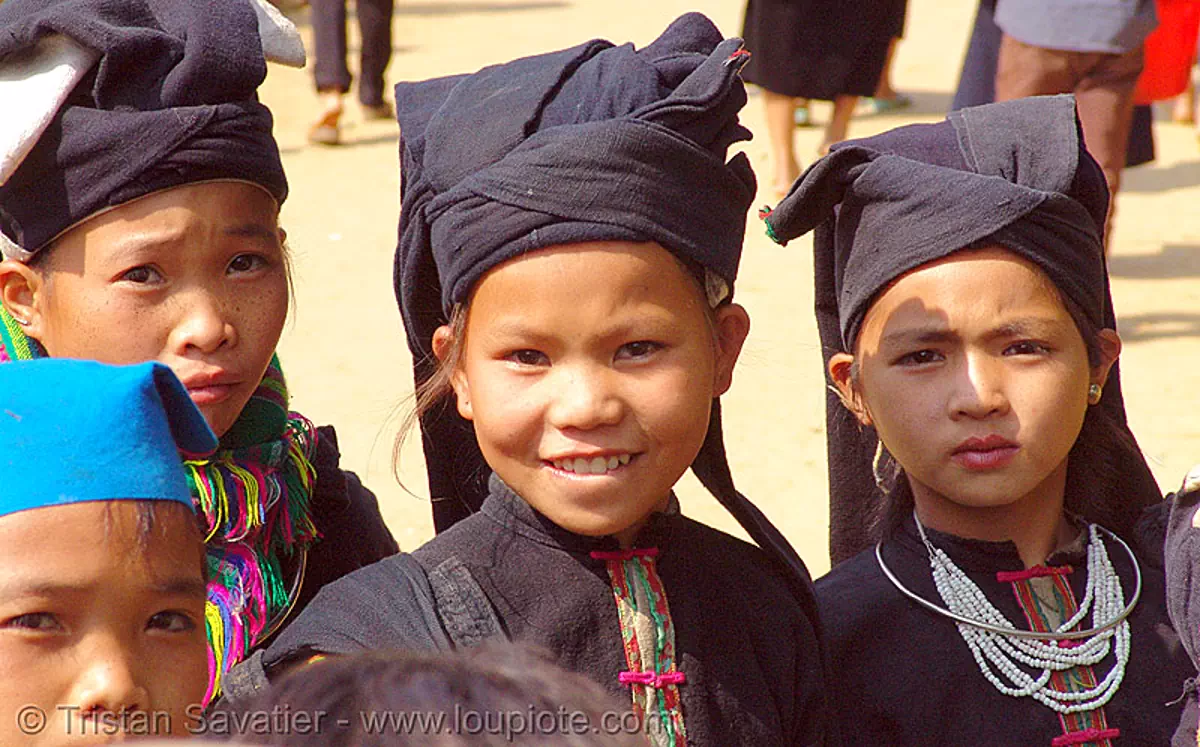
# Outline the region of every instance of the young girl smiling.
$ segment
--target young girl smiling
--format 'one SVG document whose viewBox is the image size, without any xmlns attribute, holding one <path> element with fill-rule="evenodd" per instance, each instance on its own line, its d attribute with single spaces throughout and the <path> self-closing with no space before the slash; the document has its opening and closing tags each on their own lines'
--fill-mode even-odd
<svg viewBox="0 0 1200 747">
<path fill-rule="evenodd" d="M 398 86 L 405 176 L 396 287 L 418 370 L 425 446 L 441 533 L 420 549 L 363 570 L 328 588 L 264 656 L 267 670 L 316 651 L 338 653 L 362 648 L 471 646 L 490 638 L 508 638 L 543 646 L 568 668 L 587 674 L 632 707 L 655 745 L 816 744 L 826 741 L 822 654 L 807 573 L 790 545 L 733 486 L 723 451 L 717 398 L 727 389 L 750 320 L 731 298 L 754 181 L 744 154 L 727 159 L 727 147 L 748 135 L 736 119 L 746 95 L 737 74 L 745 55 L 738 40 L 724 40 L 708 20 L 694 13 L 677 20 L 658 40 L 640 51 L 599 41 L 453 78 Z M 759 548 L 683 517 L 671 488 L 689 466 L 742 523 Z M 478 509 L 447 528 L 454 510 Z"/>
<path fill-rule="evenodd" d="M 871 511 L 874 487 L 855 496 L 845 489 L 874 479 L 886 495 L 879 544 L 841 564 L 817 584 L 845 743 L 868 745 L 989 744 L 994 745 L 1167 744 L 1178 716 L 1164 704 L 1177 698 L 1188 669 L 1166 619 L 1162 572 L 1154 563 L 1162 535 L 1141 544 L 1138 516 L 1161 498 L 1125 421 L 1116 366 L 1119 349 L 1100 238 L 1108 201 L 1102 173 L 1083 148 L 1071 97 L 1052 97 L 963 110 L 942 123 L 904 128 L 843 146 L 812 168 L 767 220 L 771 235 L 785 241 L 815 227 L 818 315 L 831 383 L 852 422 L 830 418 L 831 473 L 848 479 L 830 486 L 842 514 Z"/>
<path fill-rule="evenodd" d="M 274 353 L 288 310 L 288 276 L 279 209 L 288 192 L 269 111 L 257 101 L 256 89 L 266 75 L 267 57 L 303 64 L 303 48 L 293 26 L 260 0 L 219 0 L 201 5 L 181 0 L 9 0 L 0 7 L 1 96 L 6 112 L 0 137 L 0 362 L 41 357 L 92 359 L 119 365 L 157 360 L 174 370 L 222 443 L 215 455 L 186 462 L 185 471 L 198 507 L 207 519 L 212 696 L 224 671 L 274 632 L 326 582 L 396 551 L 373 496 L 339 468 L 335 436 L 288 409 L 287 387 Z"/>
</svg>

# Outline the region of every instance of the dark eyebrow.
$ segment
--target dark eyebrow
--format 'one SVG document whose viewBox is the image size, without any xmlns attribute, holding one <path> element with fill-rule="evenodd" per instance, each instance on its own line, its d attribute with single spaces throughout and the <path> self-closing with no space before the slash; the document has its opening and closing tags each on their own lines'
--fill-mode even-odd
<svg viewBox="0 0 1200 747">
<path fill-rule="evenodd" d="M 517 319 L 500 320 L 488 327 L 488 337 L 530 339 L 541 339 L 545 336 L 534 328 Z"/>
<path fill-rule="evenodd" d="M 0 597 L 23 596 L 41 596 L 82 595 L 91 591 L 91 586 L 86 584 L 57 583 L 49 580 L 40 580 L 25 584 L 19 582 L 0 588 Z M 153 593 L 174 596 L 205 597 L 207 592 L 205 583 L 199 578 L 181 577 L 150 583 L 149 588 Z"/>
<path fill-rule="evenodd" d="M 247 224 L 236 225 L 225 229 L 224 234 L 228 236 L 255 239 L 259 239 L 274 245 L 279 242 L 279 234 L 277 229 L 269 227 L 259 223 L 245 223 Z"/>
<path fill-rule="evenodd" d="M 1046 336 L 1057 330 L 1060 325 L 1056 320 L 1038 317 L 1025 317 L 1007 321 L 989 330 L 983 337 L 988 340 L 1010 338 Z M 890 345 L 899 346 L 913 344 L 925 344 L 954 342 L 960 339 L 958 334 L 946 328 L 930 326 L 899 330 L 885 335 L 881 341 L 881 345 Z"/>
<path fill-rule="evenodd" d="M 943 327 L 919 327 L 917 328 L 906 329 L 886 334 L 881 341 L 881 345 L 898 345 L 954 342 L 960 338 L 957 334 Z"/>
<path fill-rule="evenodd" d="M 988 338 L 1023 337 L 1034 337 L 1047 335 L 1057 330 L 1060 325 L 1056 320 L 1034 317 L 1027 317 L 1009 321 L 995 328 L 988 333 Z"/>
<path fill-rule="evenodd" d="M 200 578 L 181 577 L 151 584 L 151 590 L 156 593 L 173 596 L 206 597 L 207 593 L 207 586 Z"/>
</svg>

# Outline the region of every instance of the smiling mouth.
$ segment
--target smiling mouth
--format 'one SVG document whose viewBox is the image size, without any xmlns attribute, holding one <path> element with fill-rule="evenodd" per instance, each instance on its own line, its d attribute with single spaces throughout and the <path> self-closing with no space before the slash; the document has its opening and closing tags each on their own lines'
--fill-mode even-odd
<svg viewBox="0 0 1200 747">
<path fill-rule="evenodd" d="M 630 463 L 634 455 L 626 453 L 617 455 L 568 458 L 548 461 L 556 469 L 566 472 L 583 475 L 602 475 L 616 470 Z"/>
</svg>

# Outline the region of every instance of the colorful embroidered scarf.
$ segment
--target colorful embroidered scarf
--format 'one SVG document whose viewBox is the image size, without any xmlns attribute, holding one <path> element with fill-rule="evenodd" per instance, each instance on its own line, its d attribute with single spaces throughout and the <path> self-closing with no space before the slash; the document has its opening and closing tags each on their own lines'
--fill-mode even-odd
<svg viewBox="0 0 1200 747">
<path fill-rule="evenodd" d="M 210 645 L 208 702 L 219 693 L 222 675 L 245 657 L 247 651 L 270 634 L 288 614 L 302 578 L 307 549 L 319 535 L 312 520 L 310 500 L 316 476 L 311 461 L 316 451 L 317 433 L 313 424 L 297 413 L 288 413 L 288 394 L 278 358 L 273 357 L 264 377 L 232 428 L 222 437 L 217 452 L 207 459 L 185 462 L 186 477 L 197 507 L 206 519 L 208 590 L 206 625 Z M 7 311 L 0 306 L 0 363 L 44 357 L 46 353 L 36 341 L 26 336 Z M 291 578 L 285 578 L 284 562 L 296 568 Z"/>
</svg>

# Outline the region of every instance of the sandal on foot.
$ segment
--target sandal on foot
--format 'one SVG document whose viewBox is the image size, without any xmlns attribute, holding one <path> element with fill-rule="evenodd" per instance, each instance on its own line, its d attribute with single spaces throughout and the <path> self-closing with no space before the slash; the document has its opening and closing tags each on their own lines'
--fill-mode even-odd
<svg viewBox="0 0 1200 747">
<path fill-rule="evenodd" d="M 913 105 L 913 100 L 909 97 L 905 95 L 897 93 L 893 98 L 867 98 L 864 103 L 867 110 L 874 114 L 883 114 L 907 108 Z"/>
<path fill-rule="evenodd" d="M 309 130 L 307 139 L 310 143 L 322 145 L 340 145 L 340 132 L 339 123 L 341 111 L 327 111 Z"/>
</svg>

